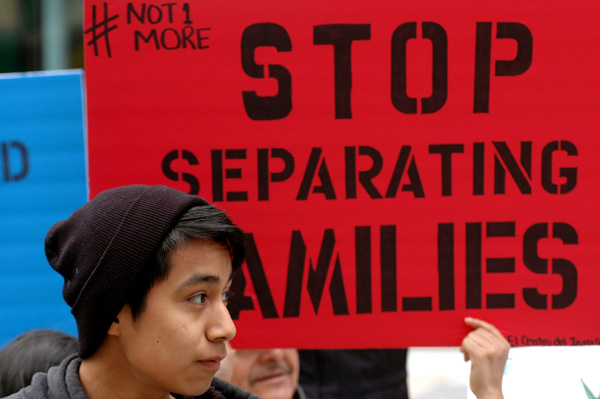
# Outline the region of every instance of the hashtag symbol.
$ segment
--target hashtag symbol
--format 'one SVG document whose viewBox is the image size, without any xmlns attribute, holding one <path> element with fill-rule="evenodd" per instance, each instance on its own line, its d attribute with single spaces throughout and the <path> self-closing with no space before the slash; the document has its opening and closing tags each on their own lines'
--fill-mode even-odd
<svg viewBox="0 0 600 399">
<path fill-rule="evenodd" d="M 117 25 L 110 26 L 109 23 L 118 18 L 118 14 L 108 17 L 108 7 L 106 2 L 103 4 L 104 8 L 104 19 L 97 22 L 97 13 L 95 4 L 92 7 L 92 26 L 84 32 L 86 34 L 91 33 L 91 39 L 87 43 L 87 45 L 93 45 L 95 56 L 99 56 L 98 45 L 98 41 L 102 38 L 104 38 L 107 53 L 108 57 L 111 57 L 111 53 L 109 37 L 109 33 L 115 29 L 117 29 Z"/>
</svg>

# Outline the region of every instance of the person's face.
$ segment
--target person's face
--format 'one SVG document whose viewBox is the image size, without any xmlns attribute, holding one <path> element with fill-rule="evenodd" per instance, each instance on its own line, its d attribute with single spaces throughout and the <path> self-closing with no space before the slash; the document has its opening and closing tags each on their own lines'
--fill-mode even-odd
<svg viewBox="0 0 600 399">
<path fill-rule="evenodd" d="M 298 351 L 295 349 L 262 349 L 260 350 L 236 350 L 233 359 L 233 375 L 231 379 L 232 383 L 255 394 L 264 399 L 292 399 L 297 386 L 299 377 L 299 362 Z"/>
<path fill-rule="evenodd" d="M 226 248 L 214 242 L 192 240 L 184 247 L 173 251 L 170 260 L 171 268 L 166 280 L 155 284 L 148 292 L 145 308 L 134 322 L 129 306 L 124 307 L 118 317 L 120 346 L 127 364 L 132 368 L 134 377 L 147 388 L 193 396 L 199 395 L 208 390 L 212 379 L 226 353 L 225 342 L 235 336 L 236 330 L 226 306 L 226 298 L 231 280 L 232 268 L 230 254 Z"/>
</svg>

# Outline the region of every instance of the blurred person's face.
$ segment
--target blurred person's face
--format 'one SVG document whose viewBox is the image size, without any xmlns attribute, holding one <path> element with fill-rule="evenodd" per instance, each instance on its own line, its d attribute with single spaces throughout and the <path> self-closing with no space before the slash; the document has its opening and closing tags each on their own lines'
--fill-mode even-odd
<svg viewBox="0 0 600 399">
<path fill-rule="evenodd" d="M 236 350 L 233 359 L 233 375 L 230 382 L 264 399 L 291 399 L 296 391 L 299 377 L 299 358 L 297 349 L 264 349 L 256 350 Z"/>
</svg>

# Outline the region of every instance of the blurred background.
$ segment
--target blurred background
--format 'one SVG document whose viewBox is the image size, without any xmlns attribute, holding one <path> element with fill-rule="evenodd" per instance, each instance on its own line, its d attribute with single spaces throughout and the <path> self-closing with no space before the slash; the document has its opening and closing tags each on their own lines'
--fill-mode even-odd
<svg viewBox="0 0 600 399">
<path fill-rule="evenodd" d="M 83 0 L 0 0 L 0 73 L 30 71 L 83 68 Z"/>
</svg>

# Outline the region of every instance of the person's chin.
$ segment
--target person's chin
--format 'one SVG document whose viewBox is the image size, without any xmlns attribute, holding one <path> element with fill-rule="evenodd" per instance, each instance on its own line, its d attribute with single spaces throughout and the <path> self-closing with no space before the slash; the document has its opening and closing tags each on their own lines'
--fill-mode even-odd
<svg viewBox="0 0 600 399">
<path fill-rule="evenodd" d="M 180 390 L 183 392 L 178 392 L 176 391 L 171 393 L 176 393 L 181 395 L 193 397 L 202 395 L 208 391 L 211 386 L 212 378 L 207 380 L 203 378 L 199 379 L 193 383 L 195 384 L 188 384 Z"/>
<path fill-rule="evenodd" d="M 256 389 L 252 391 L 262 399 L 290 399 L 293 397 L 294 391 L 290 385 L 291 384 L 281 384 L 277 385 L 272 383 L 261 387 L 261 389 Z"/>
</svg>

